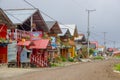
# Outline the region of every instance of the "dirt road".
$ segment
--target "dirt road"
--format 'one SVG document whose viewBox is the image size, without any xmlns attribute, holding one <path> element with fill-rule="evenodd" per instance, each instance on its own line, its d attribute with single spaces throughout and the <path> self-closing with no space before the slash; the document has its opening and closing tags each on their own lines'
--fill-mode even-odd
<svg viewBox="0 0 120 80">
<path fill-rule="evenodd" d="M 57 68 L 50 68 L 42 70 L 39 70 L 26 73 L 16 76 L 8 78 L 4 78 L 3 80 L 120 80 L 120 74 L 116 73 L 113 72 L 112 68 L 114 63 L 118 63 L 119 62 L 120 64 L 120 60 L 112 59 L 108 59 L 110 60 L 96 61 L 84 63 L 79 63 L 69 66 Z"/>
</svg>

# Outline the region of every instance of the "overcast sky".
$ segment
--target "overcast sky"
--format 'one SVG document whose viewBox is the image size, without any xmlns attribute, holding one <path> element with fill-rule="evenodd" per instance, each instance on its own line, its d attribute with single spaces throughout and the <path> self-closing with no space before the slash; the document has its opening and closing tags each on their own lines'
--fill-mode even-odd
<svg viewBox="0 0 120 80">
<path fill-rule="evenodd" d="M 116 46 L 119 46 L 120 48 L 119 42 L 120 44 L 120 36 L 119 38 L 120 30 L 120 0 L 26 0 L 31 3 L 36 7 L 39 8 L 39 9 L 47 14 L 59 22 L 63 23 L 64 24 L 76 24 L 78 28 L 79 32 L 79 33 L 83 33 L 86 34 L 87 30 L 87 13 L 86 9 L 91 9 L 89 10 L 96 9 L 96 11 L 90 13 L 90 29 L 91 33 L 90 38 L 91 40 L 95 40 L 99 41 L 100 44 L 103 44 L 104 40 L 104 37 L 103 32 L 108 32 L 106 33 L 106 37 L 107 45 L 109 45 L 111 47 L 113 46 L 113 42 L 111 41 L 116 41 Z M 0 7 L 4 9 L 19 8 L 29 8 L 32 6 L 30 6 L 22 0 L 0 0 Z M 45 20 L 49 20 L 51 19 L 45 18 Z"/>
</svg>

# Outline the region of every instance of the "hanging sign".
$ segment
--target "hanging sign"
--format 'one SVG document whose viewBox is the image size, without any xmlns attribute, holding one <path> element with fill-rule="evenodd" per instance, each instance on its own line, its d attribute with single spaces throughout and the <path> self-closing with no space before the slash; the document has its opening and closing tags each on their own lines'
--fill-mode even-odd
<svg viewBox="0 0 120 80">
<path fill-rule="evenodd" d="M 40 32 L 31 32 L 31 40 L 37 40 L 41 39 L 42 35 L 42 31 L 38 31 Z"/>
</svg>

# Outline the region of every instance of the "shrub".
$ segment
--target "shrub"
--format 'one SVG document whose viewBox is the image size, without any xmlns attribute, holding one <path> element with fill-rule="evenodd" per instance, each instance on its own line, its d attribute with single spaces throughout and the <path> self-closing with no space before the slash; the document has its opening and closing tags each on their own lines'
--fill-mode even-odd
<svg viewBox="0 0 120 80">
<path fill-rule="evenodd" d="M 120 64 L 116 64 L 115 63 L 114 68 L 116 71 L 120 71 Z"/>
<path fill-rule="evenodd" d="M 74 59 L 72 58 L 68 58 L 68 61 L 73 62 L 74 62 Z"/>
<path fill-rule="evenodd" d="M 50 66 L 53 67 L 57 67 L 57 64 L 55 63 L 50 63 Z"/>
<path fill-rule="evenodd" d="M 62 63 L 50 63 L 50 67 L 57 67 L 64 66 Z"/>
<path fill-rule="evenodd" d="M 62 58 L 58 56 L 56 57 L 55 58 L 55 62 L 57 63 L 61 63 L 62 62 Z"/>
<path fill-rule="evenodd" d="M 120 56 L 116 56 L 114 57 L 120 59 Z"/>
<path fill-rule="evenodd" d="M 62 61 L 64 62 L 68 61 L 67 60 L 65 57 L 61 56 Z"/>
<path fill-rule="evenodd" d="M 105 58 L 101 56 L 96 56 L 92 59 L 97 60 L 103 60 Z"/>
</svg>

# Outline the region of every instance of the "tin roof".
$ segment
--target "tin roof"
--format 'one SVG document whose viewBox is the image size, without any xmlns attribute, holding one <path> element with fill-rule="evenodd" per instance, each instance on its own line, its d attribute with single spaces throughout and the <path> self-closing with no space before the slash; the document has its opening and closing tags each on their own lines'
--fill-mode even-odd
<svg viewBox="0 0 120 80">
<path fill-rule="evenodd" d="M 78 33 L 77 28 L 75 24 L 66 24 L 64 25 L 60 25 L 60 28 L 68 28 L 72 36 L 78 36 Z"/>
<path fill-rule="evenodd" d="M 75 40 L 82 40 L 83 36 L 77 36 L 79 37 L 75 37 Z"/>
<path fill-rule="evenodd" d="M 66 28 L 61 28 L 62 33 L 57 35 L 62 36 L 63 36 L 67 33 L 68 29 Z"/>
<path fill-rule="evenodd" d="M 12 28 L 13 27 L 13 23 L 11 21 L 1 8 L 0 9 L 0 24 L 7 24 L 8 28 Z"/>
<path fill-rule="evenodd" d="M 37 40 L 33 41 L 33 44 L 35 45 L 29 47 L 32 49 L 46 49 L 49 43 L 49 39 L 40 39 L 42 40 Z"/>
<path fill-rule="evenodd" d="M 46 21 L 46 23 L 51 33 L 53 33 L 57 34 L 62 33 L 62 32 L 59 25 L 57 21 Z"/>
<path fill-rule="evenodd" d="M 46 21 L 47 27 L 48 25 L 49 30 L 55 25 L 56 21 Z"/>
<path fill-rule="evenodd" d="M 34 22 L 37 26 L 37 30 L 41 30 L 41 29 L 47 32 L 48 32 L 48 28 L 39 10 L 37 9 L 33 9 L 29 8 L 31 9 L 27 8 L 29 9 L 10 9 L 4 10 L 5 13 L 12 22 L 14 25 L 23 25 L 23 23 L 28 24 L 26 25 L 30 25 L 29 20 L 30 22 L 31 16 L 32 18 L 33 24 Z M 27 21 L 29 22 L 26 22 Z"/>
<path fill-rule="evenodd" d="M 76 37 L 75 38 L 76 42 L 77 40 L 81 40 L 86 36 L 84 34 L 80 34 Z"/>
<path fill-rule="evenodd" d="M 29 18 L 38 10 L 36 9 L 18 9 L 20 10 L 14 9 L 15 10 L 10 9 L 8 10 L 4 10 L 4 11 L 8 17 L 12 22 L 14 24 L 22 24 Z"/>
</svg>

